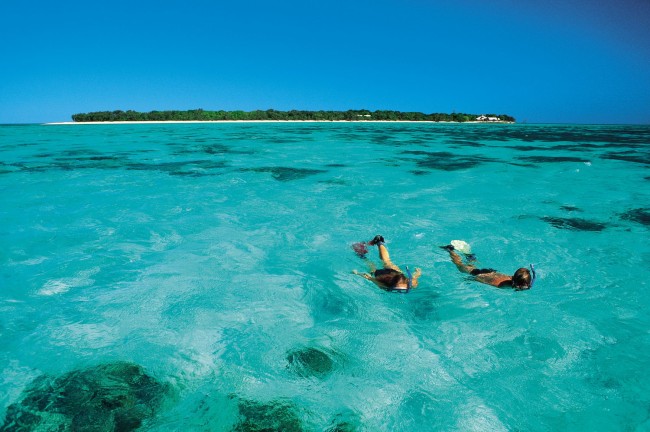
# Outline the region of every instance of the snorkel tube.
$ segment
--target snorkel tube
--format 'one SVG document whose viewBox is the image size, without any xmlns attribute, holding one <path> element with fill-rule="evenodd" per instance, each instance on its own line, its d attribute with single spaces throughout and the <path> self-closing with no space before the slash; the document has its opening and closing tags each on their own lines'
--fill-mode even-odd
<svg viewBox="0 0 650 432">
<path fill-rule="evenodd" d="M 532 263 L 530 265 L 531 277 L 531 281 L 529 285 L 529 289 L 532 288 L 536 280 L 536 272 Z"/>
<path fill-rule="evenodd" d="M 407 290 L 410 290 L 412 287 L 412 280 L 413 278 L 410 270 L 408 266 L 405 267 L 408 279 L 407 288 Z"/>
</svg>

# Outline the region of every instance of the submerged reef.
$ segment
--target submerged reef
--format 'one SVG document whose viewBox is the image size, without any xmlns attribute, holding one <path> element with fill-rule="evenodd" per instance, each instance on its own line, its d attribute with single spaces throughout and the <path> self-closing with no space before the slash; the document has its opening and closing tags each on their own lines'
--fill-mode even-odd
<svg viewBox="0 0 650 432">
<path fill-rule="evenodd" d="M 422 169 L 433 170 L 454 171 L 472 168 L 478 165 L 488 162 L 495 162 L 494 159 L 482 156 L 470 155 L 462 155 L 444 151 L 438 152 L 433 152 L 417 150 L 415 151 L 405 151 L 401 154 L 419 156 L 420 158 L 415 160 L 417 167 L 421 169 L 413 173 L 417 175 L 422 175 Z"/>
<path fill-rule="evenodd" d="M 239 411 L 239 421 L 231 431 L 236 432 L 282 431 L 287 432 L 300 432 L 305 430 L 299 418 L 294 405 L 289 402 L 281 400 L 275 400 L 267 403 L 263 403 L 247 400 L 241 400 L 238 405 Z"/>
<path fill-rule="evenodd" d="M 325 172 L 323 170 L 286 167 L 262 167 L 260 168 L 255 168 L 243 169 L 243 171 L 249 171 L 266 173 L 270 173 L 275 180 L 282 181 L 291 181 L 305 178 L 309 176 Z"/>
<path fill-rule="evenodd" d="M 102 365 L 83 370 L 73 371 L 56 378 L 43 375 L 34 380 L 23 393 L 22 401 L 9 405 L 4 423 L 0 431 L 78 431 L 91 432 L 132 431 L 138 429 L 146 419 L 153 417 L 169 392 L 168 385 L 160 383 L 150 376 L 138 365 L 125 362 L 116 362 Z"/>
<path fill-rule="evenodd" d="M 327 432 L 352 432 L 359 430 L 360 420 L 358 415 L 354 412 L 346 410 L 337 414 L 328 425 L 317 428 L 308 420 L 314 416 L 309 411 L 299 407 L 292 401 L 285 399 L 279 398 L 264 402 L 249 399 L 245 399 L 233 394 L 229 398 L 236 400 L 238 413 L 236 423 L 228 429 L 232 432 L 271 432 L 275 431 L 290 432 L 298 432 L 316 430 L 323 430 Z"/>
<path fill-rule="evenodd" d="M 622 214 L 621 217 L 622 219 L 639 223 L 643 225 L 650 226 L 650 209 L 646 208 L 640 208 L 636 209 L 632 209 Z"/>
<path fill-rule="evenodd" d="M 57 157 L 47 154 L 36 155 L 39 159 L 51 158 L 51 160 L 42 160 L 35 162 L 19 162 L 11 164 L 11 171 L 4 171 L 0 164 L 0 173 L 20 171 L 30 173 L 57 171 L 79 171 L 88 169 L 107 170 L 157 171 L 171 175 L 200 177 L 198 176 L 217 175 L 221 174 L 223 169 L 229 167 L 228 162 L 201 159 L 172 162 L 140 162 L 129 159 L 126 154 L 108 155 L 101 155 L 94 152 L 77 150 L 64 152 L 64 156 Z"/>
<path fill-rule="evenodd" d="M 313 376 L 319 378 L 324 378 L 330 374 L 334 369 L 334 362 L 328 354 L 316 348 L 309 347 L 291 350 L 287 355 L 288 368 L 301 377 L 306 377 Z"/>
<path fill-rule="evenodd" d="M 564 229 L 582 231 L 601 231 L 607 228 L 607 224 L 587 220 L 580 218 L 549 217 L 545 216 L 540 219 L 559 229 Z"/>
<path fill-rule="evenodd" d="M 351 411 L 340 413 L 332 420 L 330 425 L 325 430 L 325 432 L 353 432 L 357 430 L 360 423 L 359 416 L 355 413 Z"/>
<path fill-rule="evenodd" d="M 647 153 L 642 153 L 634 151 L 617 152 L 611 152 L 601 156 L 602 159 L 617 160 L 621 161 L 637 163 L 646 165 L 650 165 L 650 155 Z"/>
<path fill-rule="evenodd" d="M 345 422 L 336 423 L 332 424 L 329 428 L 326 429 L 326 432 L 353 432 L 357 430 L 356 426 L 353 424 L 343 421 Z"/>
<path fill-rule="evenodd" d="M 583 210 L 575 206 L 567 205 L 563 205 L 559 207 L 561 209 L 568 212 L 582 212 Z"/>
<path fill-rule="evenodd" d="M 567 162 L 586 163 L 590 162 L 590 160 L 582 158 L 577 157 L 559 156 L 526 156 L 524 157 L 520 157 L 520 159 L 534 163 L 556 163 Z"/>
</svg>

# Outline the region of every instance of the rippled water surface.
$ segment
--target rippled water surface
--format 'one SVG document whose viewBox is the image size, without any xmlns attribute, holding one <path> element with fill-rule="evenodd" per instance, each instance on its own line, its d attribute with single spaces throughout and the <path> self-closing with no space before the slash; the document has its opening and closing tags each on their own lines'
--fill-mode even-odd
<svg viewBox="0 0 650 432">
<path fill-rule="evenodd" d="M 650 322 L 647 272 L 650 267 L 650 126 L 616 126 L 339 123 L 242 124 L 45 125 L 0 126 L 0 416 L 6 430 L 18 430 L 19 424 L 77 424 L 101 430 L 236 430 L 545 431 L 549 430 L 638 431 L 650 430 Z M 382 234 L 396 264 L 423 268 L 419 287 L 406 295 L 385 292 L 350 272 L 365 269 L 349 245 Z M 508 273 L 534 262 L 539 276 L 533 289 L 522 293 L 481 285 L 461 274 L 438 247 L 454 239 L 468 240 L 482 265 Z M 94 415 L 80 415 L 94 400 L 100 401 Z M 82 401 L 71 402 L 71 393 L 86 393 Z M 125 389 L 119 398 L 104 387 Z M 38 405 L 42 393 L 57 396 Z"/>
</svg>

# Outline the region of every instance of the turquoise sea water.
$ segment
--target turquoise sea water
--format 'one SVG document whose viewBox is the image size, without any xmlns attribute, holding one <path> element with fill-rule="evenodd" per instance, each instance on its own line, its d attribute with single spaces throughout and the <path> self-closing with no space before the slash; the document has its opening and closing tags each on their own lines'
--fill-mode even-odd
<svg viewBox="0 0 650 432">
<path fill-rule="evenodd" d="M 169 388 L 162 404 L 139 424 L 143 431 L 228 430 L 489 431 L 650 431 L 650 327 L 648 273 L 650 266 L 650 126 L 616 126 L 338 123 L 234 124 L 48 125 L 0 126 L 0 420 L 7 417 L 4 430 L 20 430 L 9 414 L 26 399 L 33 381 L 121 361 L 135 364 Z M 385 292 L 350 272 L 365 269 L 349 246 L 382 233 L 395 263 L 423 269 L 419 288 L 405 295 Z M 482 265 L 508 273 L 534 262 L 539 278 L 531 291 L 517 292 L 482 285 L 461 274 L 438 247 L 454 239 L 468 240 Z M 49 404 L 38 407 L 43 423 L 62 421 Z M 94 430 L 114 430 L 97 423 Z M 70 394 L 56 394 L 65 403 Z"/>
</svg>

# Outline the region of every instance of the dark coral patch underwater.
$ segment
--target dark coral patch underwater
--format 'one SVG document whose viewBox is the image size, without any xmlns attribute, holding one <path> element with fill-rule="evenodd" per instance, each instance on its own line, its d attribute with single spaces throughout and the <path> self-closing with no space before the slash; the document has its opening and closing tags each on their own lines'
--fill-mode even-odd
<svg viewBox="0 0 650 432">
<path fill-rule="evenodd" d="M 570 212 L 580 212 L 584 211 L 577 207 L 568 205 L 564 205 L 560 206 L 560 209 Z"/>
<path fill-rule="evenodd" d="M 602 147 L 624 147 L 633 148 L 646 146 L 650 139 L 650 134 L 646 126 L 641 126 L 634 128 L 628 125 L 624 126 L 612 126 L 593 128 L 586 130 L 582 127 L 569 125 L 563 126 L 556 125 L 550 126 L 521 125 L 513 127 L 485 128 L 475 128 L 473 132 L 485 140 L 494 141 L 502 141 L 552 143 L 564 142 L 571 143 L 578 143 L 586 148 L 595 145 Z M 467 136 L 471 136 L 468 130 Z"/>
<path fill-rule="evenodd" d="M 239 420 L 233 429 L 233 432 L 247 432 L 274 431 L 301 432 L 305 430 L 297 413 L 297 409 L 292 403 L 282 400 L 275 400 L 267 403 L 263 403 L 247 400 L 241 400 L 238 405 L 239 413 Z"/>
<path fill-rule="evenodd" d="M 636 209 L 632 209 L 622 214 L 621 217 L 622 219 L 639 223 L 643 225 L 650 226 L 650 209 L 646 208 L 640 208 Z"/>
<path fill-rule="evenodd" d="M 650 165 L 650 154 L 631 151 L 621 152 L 616 153 L 612 152 L 601 156 L 602 159 L 615 160 L 637 163 L 641 164 Z"/>
<path fill-rule="evenodd" d="M 287 355 L 288 368 L 301 377 L 307 377 L 311 376 L 323 378 L 329 375 L 334 369 L 335 364 L 331 357 L 323 351 L 316 348 L 309 347 L 292 350 Z"/>
<path fill-rule="evenodd" d="M 421 169 L 429 169 L 449 171 L 468 169 L 487 162 L 494 162 L 497 160 L 481 156 L 460 155 L 449 152 L 408 151 L 405 151 L 401 154 L 420 156 L 420 158 L 415 160 L 417 167 Z M 415 172 L 416 175 L 420 175 L 420 172 Z"/>
<path fill-rule="evenodd" d="M 212 143 L 214 144 L 208 144 L 200 146 L 200 150 L 204 153 L 212 155 L 219 155 L 242 154 L 252 154 L 255 152 L 251 150 L 236 150 L 232 148 L 225 145 Z"/>
<path fill-rule="evenodd" d="M 104 155 L 99 154 L 88 156 L 66 157 L 58 157 L 51 161 L 14 163 L 10 165 L 14 170 L 10 172 L 21 171 L 35 173 L 43 173 L 55 170 L 66 171 L 76 171 L 92 169 L 101 170 L 112 170 L 121 169 L 139 171 L 156 171 L 179 176 L 200 176 L 220 174 L 220 170 L 229 166 L 227 162 L 219 160 L 209 160 L 205 159 L 170 162 L 144 162 L 134 161 L 122 155 Z"/>
<path fill-rule="evenodd" d="M 172 162 L 150 163 L 129 163 L 124 167 L 128 170 L 147 171 L 157 171 L 164 172 L 170 175 L 181 176 L 188 176 L 197 177 L 217 174 L 219 172 L 214 170 L 219 170 L 228 167 L 228 163 L 224 161 L 200 160 L 191 160 L 189 161 Z"/>
<path fill-rule="evenodd" d="M 250 168 L 242 169 L 242 171 L 250 171 L 262 173 L 270 173 L 275 180 L 282 181 L 289 181 L 302 179 L 317 174 L 327 172 L 323 170 L 283 167 L 261 167 L 259 168 Z"/>
<path fill-rule="evenodd" d="M 94 432 L 133 431 L 142 426 L 143 422 L 155 415 L 165 399 L 170 393 L 168 385 L 160 383 L 146 373 L 141 366 L 125 362 L 117 362 L 96 366 L 88 369 L 69 372 L 57 378 L 42 376 L 33 381 L 23 393 L 22 400 L 8 407 L 5 421 L 0 431 L 77 431 Z"/>
<path fill-rule="evenodd" d="M 604 230 L 608 225 L 600 222 L 596 222 L 580 218 L 545 217 L 540 219 L 550 224 L 556 228 L 563 229 L 581 231 L 587 231 L 596 232 Z"/>
<path fill-rule="evenodd" d="M 577 152 L 601 148 L 601 146 L 593 144 L 585 143 L 578 143 L 574 144 L 561 144 L 550 146 L 539 146 L 525 145 L 505 146 L 508 148 L 520 151 L 572 151 Z"/>
<path fill-rule="evenodd" d="M 333 178 L 335 179 L 322 180 L 324 181 L 319 181 L 319 183 L 331 185 L 336 185 L 343 186 L 348 184 L 348 182 L 346 180 L 338 178 Z"/>
<path fill-rule="evenodd" d="M 447 144 L 457 147 L 472 147 L 476 148 L 481 147 L 485 147 L 486 145 L 476 141 L 462 140 L 450 140 Z"/>
<path fill-rule="evenodd" d="M 553 163 L 568 162 L 585 163 L 590 162 L 590 160 L 582 158 L 577 157 L 557 156 L 526 156 L 519 159 L 535 163 Z"/>
</svg>

